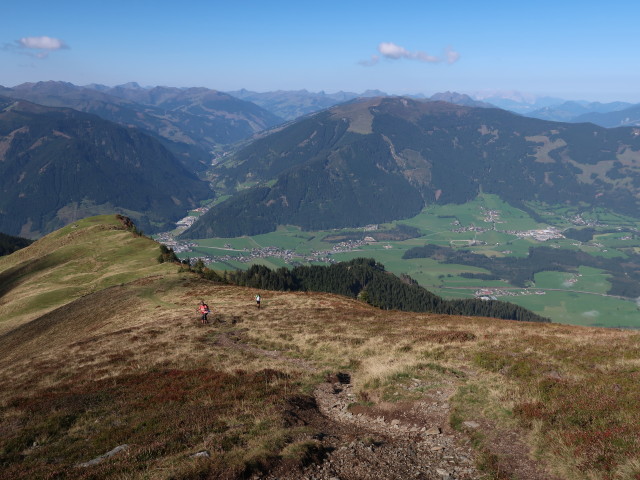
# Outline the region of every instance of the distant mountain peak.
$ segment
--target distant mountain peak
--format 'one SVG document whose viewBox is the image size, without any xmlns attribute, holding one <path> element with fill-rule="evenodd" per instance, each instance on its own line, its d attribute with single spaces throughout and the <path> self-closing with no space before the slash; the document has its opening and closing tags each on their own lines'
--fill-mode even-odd
<svg viewBox="0 0 640 480">
<path fill-rule="evenodd" d="M 494 108 L 494 105 L 487 103 L 475 100 L 467 94 L 462 94 L 457 92 L 445 91 L 447 92 L 437 93 L 428 98 L 432 101 L 443 101 L 451 103 L 460 105 L 484 108 Z"/>
<path fill-rule="evenodd" d="M 129 82 L 119 85 L 113 88 L 131 89 L 140 90 L 138 89 L 143 89 L 137 82 L 133 81 Z"/>
<path fill-rule="evenodd" d="M 370 89 L 365 91 L 359 96 L 366 97 L 384 97 L 388 96 L 388 94 L 380 90 L 376 89 Z"/>
</svg>

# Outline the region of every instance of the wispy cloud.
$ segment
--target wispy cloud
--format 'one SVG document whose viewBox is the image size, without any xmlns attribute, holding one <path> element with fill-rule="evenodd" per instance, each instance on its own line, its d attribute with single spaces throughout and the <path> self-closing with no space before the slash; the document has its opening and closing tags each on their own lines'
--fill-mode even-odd
<svg viewBox="0 0 640 480">
<path fill-rule="evenodd" d="M 392 60 L 404 59 L 415 60 L 427 63 L 440 63 L 442 62 L 450 64 L 454 63 L 459 60 L 460 54 L 450 47 L 446 48 L 441 56 L 435 56 L 423 51 L 410 51 L 403 47 L 392 42 L 381 42 L 377 48 L 379 54 L 372 55 L 370 59 L 361 61 L 358 63 L 364 66 L 372 66 L 378 64 L 382 57 Z"/>
<path fill-rule="evenodd" d="M 445 50 L 445 59 L 446 63 L 451 64 L 455 63 L 456 62 L 460 59 L 460 53 L 456 51 L 451 47 L 446 47 Z"/>
<path fill-rule="evenodd" d="M 5 50 L 6 50 L 40 59 L 47 58 L 50 53 L 58 50 L 70 48 L 60 39 L 47 36 L 37 36 L 35 37 L 24 37 L 12 43 L 3 45 Z"/>
</svg>

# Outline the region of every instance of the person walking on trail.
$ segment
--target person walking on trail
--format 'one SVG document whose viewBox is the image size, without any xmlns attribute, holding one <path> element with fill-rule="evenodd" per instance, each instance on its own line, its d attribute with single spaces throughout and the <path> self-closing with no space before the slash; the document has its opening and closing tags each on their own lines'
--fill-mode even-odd
<svg viewBox="0 0 640 480">
<path fill-rule="evenodd" d="M 258 310 L 259 308 L 260 310 L 260 306 L 261 298 L 259 294 L 258 293 L 255 297 L 256 302 Z"/>
<path fill-rule="evenodd" d="M 207 324 L 208 322 L 207 316 L 210 312 L 210 310 L 208 306 L 204 301 L 205 300 L 201 300 L 200 305 L 199 305 L 197 310 L 201 315 L 201 323 L 203 324 Z"/>
</svg>

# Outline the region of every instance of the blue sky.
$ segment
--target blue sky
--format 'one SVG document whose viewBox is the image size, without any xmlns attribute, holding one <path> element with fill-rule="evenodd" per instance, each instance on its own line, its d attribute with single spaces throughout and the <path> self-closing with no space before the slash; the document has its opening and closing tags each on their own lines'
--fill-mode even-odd
<svg viewBox="0 0 640 480">
<path fill-rule="evenodd" d="M 114 85 L 134 81 L 142 85 L 201 86 L 226 91 L 243 88 L 259 91 L 303 89 L 328 92 L 379 89 L 392 94 L 412 93 L 514 91 L 572 99 L 640 102 L 640 37 L 636 26 L 640 13 L 640 2 L 628 1 L 455 1 L 287 1 L 153 1 L 139 0 L 27 1 L 7 0 L 2 7 L 3 26 L 0 32 L 0 85 L 8 86 L 44 80 L 64 80 L 80 85 L 91 83 Z"/>
</svg>

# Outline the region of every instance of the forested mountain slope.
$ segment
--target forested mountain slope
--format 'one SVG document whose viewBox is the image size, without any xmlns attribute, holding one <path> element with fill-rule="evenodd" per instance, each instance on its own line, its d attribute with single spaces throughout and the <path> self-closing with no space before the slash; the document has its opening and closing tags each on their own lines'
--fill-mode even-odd
<svg viewBox="0 0 640 480">
<path fill-rule="evenodd" d="M 140 228 L 148 232 L 168 228 L 190 208 L 199 206 L 199 201 L 214 196 L 208 184 L 191 173 L 158 141 L 135 128 L 127 128 L 91 115 L 70 109 L 46 107 L 0 96 L 0 232 L 34 238 L 81 218 L 101 213 L 124 213 L 134 218 Z"/>
<path fill-rule="evenodd" d="M 39 104 L 55 107 L 67 107 L 93 114 L 125 126 L 135 126 L 155 137 L 189 168 L 194 171 L 202 171 L 210 165 L 212 158 L 211 151 L 250 137 L 255 133 L 280 123 L 281 119 L 256 105 L 216 91 L 202 88 L 182 89 L 166 87 L 147 89 L 134 85 L 114 87 L 83 87 L 64 82 L 49 81 L 23 84 L 10 88 L 3 88 L 0 95 L 27 100 Z"/>
<path fill-rule="evenodd" d="M 550 204 L 557 203 L 601 205 L 623 213 L 635 214 L 640 204 L 640 130 L 632 128 L 605 129 L 591 124 L 570 124 L 527 118 L 498 109 L 465 107 L 443 102 L 427 102 L 395 97 L 356 100 L 302 119 L 249 145 L 216 170 L 220 181 L 229 187 L 253 185 L 208 212 L 184 235 L 191 238 L 216 236 L 227 237 L 272 231 L 280 224 L 293 224 L 309 230 L 359 226 L 410 217 L 431 203 L 465 203 L 482 191 L 496 194 L 509 203 L 520 206 L 524 200 L 539 200 Z"/>
</svg>

